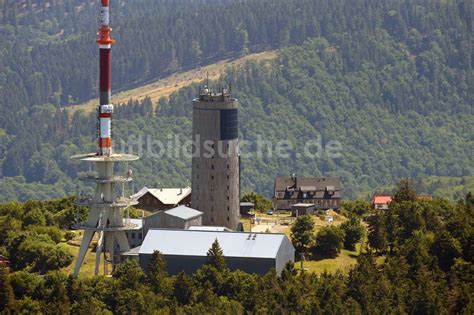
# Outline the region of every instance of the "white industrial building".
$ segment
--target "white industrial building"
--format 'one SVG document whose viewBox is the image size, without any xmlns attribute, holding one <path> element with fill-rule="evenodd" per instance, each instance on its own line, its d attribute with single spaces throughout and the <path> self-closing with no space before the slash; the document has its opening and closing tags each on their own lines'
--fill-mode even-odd
<svg viewBox="0 0 474 315">
<path fill-rule="evenodd" d="M 154 251 L 160 251 L 167 263 L 168 273 L 173 275 L 183 271 L 188 274 L 193 273 L 208 261 L 207 253 L 213 242 L 217 239 L 223 251 L 227 265 L 232 270 L 241 270 L 249 273 L 264 274 L 274 268 L 279 275 L 287 263 L 294 260 L 295 249 L 285 234 L 256 233 L 240 232 L 193 230 L 182 230 L 150 229 L 140 249 L 135 250 L 135 255 L 138 254 L 139 262 L 143 269 L 147 270 L 150 259 Z"/>
</svg>

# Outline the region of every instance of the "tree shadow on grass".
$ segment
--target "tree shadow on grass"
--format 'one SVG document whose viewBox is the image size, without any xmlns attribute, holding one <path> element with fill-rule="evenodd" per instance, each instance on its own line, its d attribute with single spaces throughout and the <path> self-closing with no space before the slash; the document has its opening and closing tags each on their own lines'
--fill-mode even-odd
<svg viewBox="0 0 474 315">
<path fill-rule="evenodd" d="M 325 253 L 317 252 L 313 252 L 310 257 L 312 261 L 320 261 L 326 259 L 332 259 L 337 258 L 338 255 L 329 255 Z"/>
</svg>

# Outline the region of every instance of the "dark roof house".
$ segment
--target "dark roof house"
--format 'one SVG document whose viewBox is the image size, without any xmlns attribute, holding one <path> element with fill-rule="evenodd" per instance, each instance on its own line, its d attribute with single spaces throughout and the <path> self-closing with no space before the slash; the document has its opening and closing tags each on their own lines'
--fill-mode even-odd
<svg viewBox="0 0 474 315">
<path fill-rule="evenodd" d="M 275 181 L 273 201 L 274 210 L 291 210 L 292 206 L 297 203 L 311 203 L 315 205 L 317 209 L 338 209 L 340 205 L 341 195 L 340 177 L 302 177 L 290 176 L 288 177 L 277 177 Z"/>
</svg>

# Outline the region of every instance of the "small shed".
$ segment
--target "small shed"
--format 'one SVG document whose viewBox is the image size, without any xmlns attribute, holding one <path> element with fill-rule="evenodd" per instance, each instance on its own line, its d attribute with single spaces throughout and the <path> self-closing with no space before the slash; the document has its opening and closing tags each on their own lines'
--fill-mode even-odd
<svg viewBox="0 0 474 315">
<path fill-rule="evenodd" d="M 145 236 L 149 229 L 156 228 L 185 229 L 187 229 L 191 226 L 198 226 L 202 225 L 202 217 L 203 213 L 197 210 L 184 206 L 181 206 L 165 211 L 160 211 L 156 213 L 144 218 L 144 230 Z"/>
<path fill-rule="evenodd" d="M 292 216 L 296 217 L 300 215 L 310 215 L 314 214 L 316 207 L 314 204 L 308 203 L 297 203 L 293 205 L 292 206 Z"/>
<path fill-rule="evenodd" d="M 250 202 L 240 202 L 240 212 L 241 216 L 247 216 L 251 215 L 248 213 L 255 207 L 254 203 Z"/>
<path fill-rule="evenodd" d="M 149 231 L 139 251 L 139 261 L 142 268 L 146 271 L 153 252 L 157 250 L 161 252 L 167 264 L 167 270 L 169 274 L 174 275 L 182 271 L 188 274 L 192 274 L 208 261 L 207 253 L 213 242 L 217 239 L 223 251 L 226 263 L 231 270 L 241 270 L 249 273 L 264 274 L 274 268 L 279 275 L 289 261 L 294 261 L 294 255 L 295 249 L 285 234 L 256 233 L 240 232 L 214 231 L 176 230 L 155 229 Z"/>
</svg>

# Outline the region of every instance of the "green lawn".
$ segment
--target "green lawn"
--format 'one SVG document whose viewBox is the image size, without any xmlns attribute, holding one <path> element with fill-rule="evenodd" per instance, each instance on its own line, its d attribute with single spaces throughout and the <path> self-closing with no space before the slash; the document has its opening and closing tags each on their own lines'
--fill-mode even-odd
<svg viewBox="0 0 474 315">
<path fill-rule="evenodd" d="M 91 253 L 89 248 L 88 254 L 87 253 L 83 264 L 80 271 L 79 276 L 84 277 L 91 277 L 94 275 L 95 259 L 95 253 Z M 68 266 L 62 269 L 65 273 L 72 274 L 79 252 L 79 246 L 70 245 L 65 242 L 63 242 L 58 245 L 68 250 L 74 257 L 73 262 Z"/>
<path fill-rule="evenodd" d="M 360 253 L 361 247 L 361 243 L 357 243 L 355 251 L 351 251 L 344 249 L 341 252 L 336 258 L 331 258 L 314 261 L 304 261 L 304 267 L 306 271 L 315 273 L 320 274 L 324 272 L 335 273 L 338 269 L 346 273 L 355 265 L 357 261 L 357 257 Z M 301 270 L 301 266 L 300 262 L 296 262 L 295 265 L 296 269 Z"/>
</svg>

